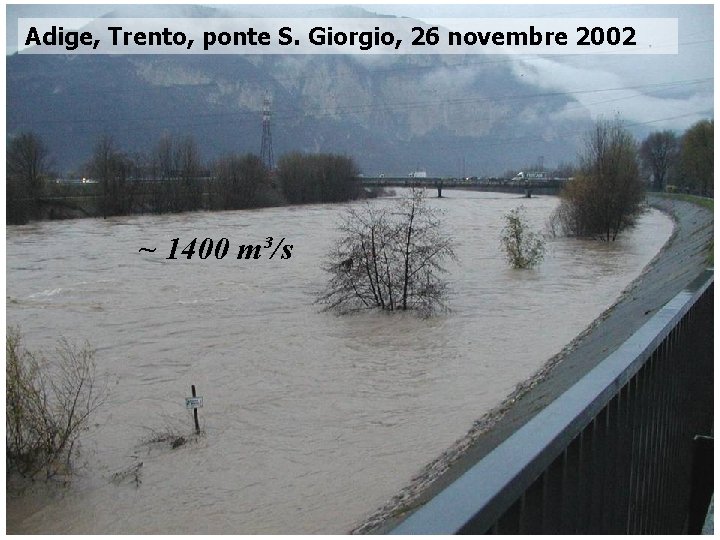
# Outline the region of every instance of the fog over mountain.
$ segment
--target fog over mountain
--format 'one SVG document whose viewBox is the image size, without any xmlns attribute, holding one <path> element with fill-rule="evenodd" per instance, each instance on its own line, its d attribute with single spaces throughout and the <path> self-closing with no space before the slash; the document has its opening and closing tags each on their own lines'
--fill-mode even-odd
<svg viewBox="0 0 720 540">
<path fill-rule="evenodd" d="M 486 175 L 534 164 L 542 157 L 546 166 L 574 159 L 584 131 L 598 115 L 620 114 L 639 138 L 656 129 L 683 129 L 696 120 L 712 116 L 712 51 L 704 77 L 678 69 L 677 74 L 638 80 L 615 58 L 586 58 L 474 55 L 470 56 L 256 55 L 124 55 L 12 55 L 7 57 L 7 136 L 30 130 L 44 137 L 58 172 L 79 171 L 99 136 L 111 133 L 120 147 L 131 153 L 149 152 L 163 133 L 195 136 L 207 160 L 231 151 L 259 153 L 261 141 L 261 109 L 266 91 L 273 97 L 272 135 L 275 157 L 290 151 L 342 153 L 354 157 L 365 174 L 405 174 L 416 169 L 426 169 L 430 175 Z M 278 16 L 270 7 L 246 6 L 188 6 L 120 6 L 105 12 L 108 17 L 151 16 L 177 16 L 182 17 L 255 16 L 259 13 Z M 357 7 L 329 6 L 284 6 L 292 16 L 335 17 L 376 17 L 383 11 L 379 5 L 370 12 Z M 641 65 L 662 62 L 661 57 L 622 57 Z M 8 15 L 8 26 L 17 20 Z"/>
</svg>

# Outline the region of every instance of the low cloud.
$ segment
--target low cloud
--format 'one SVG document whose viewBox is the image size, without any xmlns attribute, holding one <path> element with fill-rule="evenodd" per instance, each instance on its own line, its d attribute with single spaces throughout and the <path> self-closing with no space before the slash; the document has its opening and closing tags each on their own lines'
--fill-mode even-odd
<svg viewBox="0 0 720 540">
<path fill-rule="evenodd" d="M 569 119 L 577 119 L 588 114 L 591 118 L 619 116 L 630 125 L 647 125 L 651 129 L 670 129 L 683 130 L 694 122 L 713 115 L 712 79 L 694 79 L 682 81 L 660 77 L 657 73 L 647 73 L 642 83 L 636 84 L 619 75 L 617 70 L 609 70 L 613 63 L 607 62 L 601 67 L 589 57 L 555 59 L 536 57 L 515 57 L 512 66 L 513 74 L 517 79 L 551 92 L 565 92 L 572 101 L 559 113 Z M 635 56 L 630 61 L 626 58 L 618 59 L 614 67 L 628 68 L 623 65 L 631 61 L 642 67 L 643 57 Z M 576 65 L 579 60 L 585 65 Z"/>
</svg>

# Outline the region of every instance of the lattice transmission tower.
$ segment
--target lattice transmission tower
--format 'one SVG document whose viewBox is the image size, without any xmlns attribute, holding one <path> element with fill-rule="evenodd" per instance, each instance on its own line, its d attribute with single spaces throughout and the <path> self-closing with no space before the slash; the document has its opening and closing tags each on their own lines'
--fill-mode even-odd
<svg viewBox="0 0 720 540">
<path fill-rule="evenodd" d="M 271 172 L 274 168 L 274 162 L 271 129 L 271 100 L 269 94 L 266 93 L 263 102 L 262 125 L 261 159 L 261 160 Z"/>
</svg>

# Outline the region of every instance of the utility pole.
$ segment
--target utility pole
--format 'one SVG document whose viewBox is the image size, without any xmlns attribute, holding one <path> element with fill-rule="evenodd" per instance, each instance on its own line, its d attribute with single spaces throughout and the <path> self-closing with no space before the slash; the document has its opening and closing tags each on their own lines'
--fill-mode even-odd
<svg viewBox="0 0 720 540">
<path fill-rule="evenodd" d="M 274 162 L 271 131 L 270 123 L 271 117 L 271 100 L 269 95 L 267 92 L 263 101 L 262 124 L 261 159 L 270 172 L 274 169 Z"/>
</svg>

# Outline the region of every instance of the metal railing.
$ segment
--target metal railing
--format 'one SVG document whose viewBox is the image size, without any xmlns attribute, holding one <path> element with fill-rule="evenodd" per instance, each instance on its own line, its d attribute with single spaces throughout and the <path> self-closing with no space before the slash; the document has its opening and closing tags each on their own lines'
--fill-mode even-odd
<svg viewBox="0 0 720 540">
<path fill-rule="evenodd" d="M 439 494 L 394 529 L 391 534 L 518 533 L 523 534 L 580 533 L 646 534 L 686 532 L 688 525 L 694 435 L 712 433 L 713 401 L 713 272 L 707 271 L 669 302 L 619 348 L 521 428 Z"/>
</svg>

